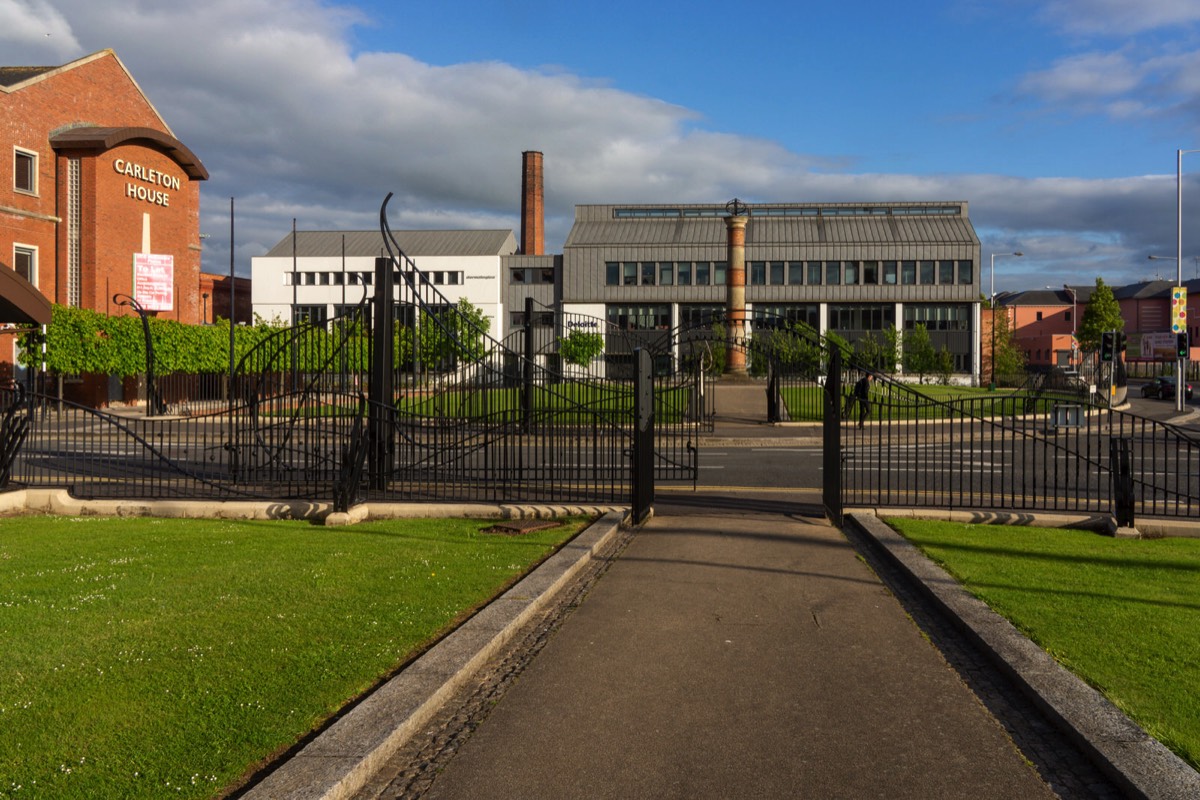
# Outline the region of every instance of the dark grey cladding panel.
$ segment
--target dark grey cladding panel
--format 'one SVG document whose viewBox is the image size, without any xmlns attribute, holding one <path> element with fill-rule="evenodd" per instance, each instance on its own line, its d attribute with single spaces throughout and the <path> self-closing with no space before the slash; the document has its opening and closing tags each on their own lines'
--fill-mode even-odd
<svg viewBox="0 0 1200 800">
<path fill-rule="evenodd" d="M 503 302 L 507 311 L 523 311 L 525 297 L 531 297 L 540 305 L 553 305 L 558 299 L 556 295 L 557 286 L 561 283 L 562 256 L 557 254 L 545 255 L 515 255 L 501 257 L 501 279 L 503 283 Z M 556 283 L 542 283 L 539 279 L 532 282 L 517 282 L 512 279 L 512 271 L 517 270 L 534 270 L 534 278 L 540 278 L 540 270 L 554 269 L 556 273 Z"/>
<path fill-rule="evenodd" d="M 610 286 L 600 286 L 598 292 L 586 298 L 571 298 L 571 302 L 642 303 L 677 303 L 688 304 L 711 303 L 723 303 L 726 299 L 726 290 L 724 285 L 716 285 L 682 287 Z"/>
<path fill-rule="evenodd" d="M 515 254 L 502 256 L 501 261 L 502 268 L 545 268 L 561 266 L 562 256 L 557 254 L 543 255 L 533 255 Z"/>
<path fill-rule="evenodd" d="M 612 245 L 632 246 L 643 245 L 691 245 L 724 244 L 726 240 L 725 225 L 721 219 L 640 219 L 600 222 L 578 222 L 573 226 L 565 244 L 565 250 L 577 247 Z"/>
<path fill-rule="evenodd" d="M 509 284 L 504 287 L 504 306 L 507 312 L 516 312 L 523 311 L 526 297 L 532 297 L 535 302 L 543 306 L 552 306 L 556 301 L 554 285 L 529 285 Z"/>
</svg>

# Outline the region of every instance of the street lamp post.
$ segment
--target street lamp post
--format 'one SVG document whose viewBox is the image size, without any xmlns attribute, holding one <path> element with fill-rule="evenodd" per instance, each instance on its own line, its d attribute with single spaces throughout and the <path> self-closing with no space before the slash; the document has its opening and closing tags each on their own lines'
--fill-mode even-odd
<svg viewBox="0 0 1200 800">
<path fill-rule="evenodd" d="M 1148 256 L 1148 260 L 1165 260 L 1175 262 L 1177 257 L 1173 256 L 1160 256 L 1152 254 Z M 1161 275 L 1156 274 L 1155 277 L 1157 279 L 1161 279 Z"/>
<path fill-rule="evenodd" d="M 1177 272 L 1177 287 L 1183 287 L 1182 270 L 1182 229 L 1183 225 L 1182 204 L 1182 162 L 1184 154 L 1200 152 L 1196 149 L 1188 150 L 1178 149 L 1177 154 L 1177 248 L 1176 252 Z M 1181 413 L 1184 409 L 1185 387 L 1185 361 L 1182 357 L 1177 360 L 1176 379 L 1176 410 Z"/>
<path fill-rule="evenodd" d="M 994 390 L 996 385 L 995 342 L 995 324 L 996 312 L 994 276 L 995 257 L 1013 256 L 1018 257 L 1023 256 L 1023 252 L 1016 251 L 1011 253 L 990 253 L 990 292 L 991 316 L 991 361 L 989 390 Z"/>
</svg>

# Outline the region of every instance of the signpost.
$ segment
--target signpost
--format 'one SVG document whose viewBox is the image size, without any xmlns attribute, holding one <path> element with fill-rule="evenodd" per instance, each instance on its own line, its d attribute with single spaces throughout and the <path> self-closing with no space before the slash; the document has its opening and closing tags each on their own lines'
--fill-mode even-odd
<svg viewBox="0 0 1200 800">
<path fill-rule="evenodd" d="M 1187 337 L 1187 288 L 1182 285 L 1177 285 L 1171 289 L 1171 332 L 1177 336 Z M 1179 350 L 1177 354 L 1176 404 L 1177 410 L 1182 411 L 1184 406 L 1186 375 L 1186 369 L 1188 354 L 1185 347 Z"/>
</svg>

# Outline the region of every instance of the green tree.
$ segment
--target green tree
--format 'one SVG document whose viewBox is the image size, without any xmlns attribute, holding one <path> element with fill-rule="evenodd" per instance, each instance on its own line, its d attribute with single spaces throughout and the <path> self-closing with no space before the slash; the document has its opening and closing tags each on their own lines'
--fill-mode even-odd
<svg viewBox="0 0 1200 800">
<path fill-rule="evenodd" d="M 844 364 L 848 364 L 854 356 L 854 349 L 847 339 L 836 332 L 832 330 L 827 330 L 824 338 L 826 346 L 830 348 L 837 347 L 841 352 Z"/>
<path fill-rule="evenodd" d="M 773 337 L 772 342 L 780 362 L 788 371 L 814 375 L 820 371 L 823 352 L 819 343 L 819 333 L 806 323 L 798 321 L 792 323 L 784 330 L 777 332 L 778 341 Z"/>
<path fill-rule="evenodd" d="M 1125 328 L 1119 304 L 1116 300 L 1111 288 L 1104 283 L 1103 279 L 1098 277 L 1096 281 L 1096 287 L 1087 303 L 1076 331 L 1080 347 L 1084 351 L 1097 351 L 1100 347 L 1102 335 L 1105 331 L 1121 331 Z"/>
<path fill-rule="evenodd" d="M 939 380 L 942 385 L 948 385 L 954 369 L 954 365 L 953 356 L 947 346 L 943 345 L 936 355 L 936 368 Z"/>
<path fill-rule="evenodd" d="M 881 372 L 894 373 L 897 365 L 897 333 L 894 327 L 889 327 L 881 331 L 878 337 L 873 332 L 869 332 L 862 338 L 857 341 L 855 347 L 860 359 L 871 368 Z"/>
<path fill-rule="evenodd" d="M 418 361 L 423 369 L 444 370 L 453 369 L 459 362 L 476 360 L 482 356 L 486 349 L 486 337 L 491 320 L 477 307 L 464 298 L 452 307 L 431 312 L 422 311 L 420 315 L 416 345 Z M 395 336 L 397 360 L 402 364 L 411 364 L 414 344 L 412 327 L 397 322 Z"/>
<path fill-rule="evenodd" d="M 816 331 L 805 323 L 796 321 L 772 330 L 756 332 L 749 351 L 751 362 L 751 373 L 755 375 L 765 375 L 769 365 L 772 361 L 786 374 L 816 375 L 820 370 L 822 353 Z"/>
<path fill-rule="evenodd" d="M 993 368 L 992 381 L 999 384 L 1006 376 L 1018 376 L 1024 373 L 1026 366 L 1025 354 L 1016 340 L 1009 316 L 1003 309 L 998 309 L 992 319 L 992 341 L 990 345 Z"/>
<path fill-rule="evenodd" d="M 906 333 L 903 339 L 903 364 L 905 372 L 919 375 L 920 383 L 924 383 L 926 375 L 936 372 L 938 365 L 938 354 L 933 345 L 926 326 L 922 323 L 917 323 L 914 328 Z"/>
<path fill-rule="evenodd" d="M 558 351 L 563 360 L 567 363 L 586 368 L 604 351 L 604 338 L 601 334 L 575 329 L 566 337 L 558 339 Z"/>
</svg>

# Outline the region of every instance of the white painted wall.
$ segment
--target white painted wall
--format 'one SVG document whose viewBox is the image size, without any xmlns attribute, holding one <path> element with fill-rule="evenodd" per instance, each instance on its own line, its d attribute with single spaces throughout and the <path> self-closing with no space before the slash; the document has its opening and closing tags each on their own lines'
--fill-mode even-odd
<svg viewBox="0 0 1200 800">
<path fill-rule="evenodd" d="M 264 257 L 252 258 L 252 281 L 251 296 L 253 313 L 266 320 L 276 319 L 290 324 L 292 305 L 326 305 L 327 316 L 333 317 L 335 305 L 356 304 L 365 296 L 374 298 L 374 287 L 353 282 L 357 273 L 374 274 L 374 257 L 346 257 L 344 264 L 346 284 L 335 285 L 329 277 L 343 272 L 342 257 L 299 257 L 294 262 L 291 257 Z M 413 258 L 417 268 L 428 274 L 436 272 L 462 272 L 462 283 L 437 285 L 437 290 L 452 304 L 464 298 L 482 311 L 490 320 L 490 335 L 500 338 L 504 311 L 501 300 L 500 255 L 462 257 L 446 256 Z M 294 286 L 289 282 L 294 266 L 301 283 Z M 397 300 L 402 296 L 397 288 Z"/>
</svg>

